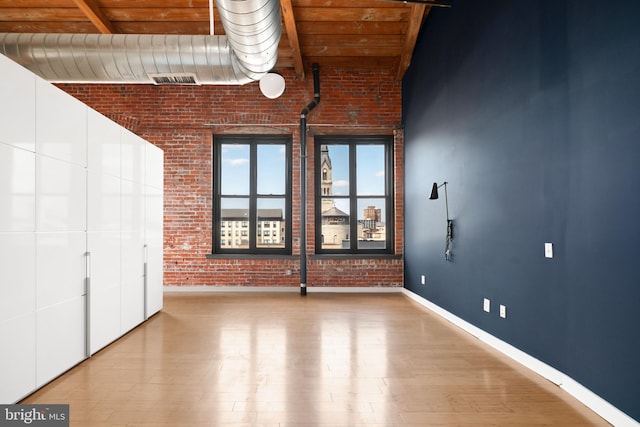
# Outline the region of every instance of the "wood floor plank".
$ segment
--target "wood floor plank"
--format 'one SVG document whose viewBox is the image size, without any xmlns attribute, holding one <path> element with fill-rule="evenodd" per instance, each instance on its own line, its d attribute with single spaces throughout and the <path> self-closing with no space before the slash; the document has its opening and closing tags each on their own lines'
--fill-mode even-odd
<svg viewBox="0 0 640 427">
<path fill-rule="evenodd" d="M 610 425 L 552 383 L 521 366 L 399 294 L 310 294 L 305 297 L 292 293 L 211 293 L 173 293 L 166 295 L 163 311 L 113 344 L 25 399 L 22 403 L 69 403 L 71 426 L 93 427 L 116 426 L 232 426 L 323 427 L 366 426 L 606 426 Z"/>
</svg>

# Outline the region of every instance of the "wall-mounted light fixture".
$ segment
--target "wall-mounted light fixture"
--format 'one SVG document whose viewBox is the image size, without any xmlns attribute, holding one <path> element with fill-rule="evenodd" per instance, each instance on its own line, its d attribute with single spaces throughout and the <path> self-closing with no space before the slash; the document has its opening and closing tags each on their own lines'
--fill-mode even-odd
<svg viewBox="0 0 640 427">
<path fill-rule="evenodd" d="M 262 77 L 259 82 L 259 87 L 261 91 L 264 96 L 270 99 L 275 99 L 279 97 L 284 93 L 285 89 L 285 81 L 284 77 L 277 73 L 269 72 Z"/>
<path fill-rule="evenodd" d="M 437 183 L 433 183 L 432 190 L 429 199 L 431 200 L 435 200 L 439 198 L 438 189 L 444 186 L 445 192 L 446 222 L 447 220 L 446 239 L 445 254 L 445 258 L 448 262 L 452 260 L 452 256 L 450 246 L 453 239 L 453 220 L 449 219 L 448 204 L 448 199 L 447 186 L 448 182 L 445 181 L 443 184 L 438 185 Z"/>
</svg>

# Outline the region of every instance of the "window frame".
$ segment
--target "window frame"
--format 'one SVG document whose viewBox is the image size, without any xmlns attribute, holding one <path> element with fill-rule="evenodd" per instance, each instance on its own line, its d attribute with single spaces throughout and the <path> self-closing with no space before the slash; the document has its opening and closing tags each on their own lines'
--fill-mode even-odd
<svg viewBox="0 0 640 427">
<path fill-rule="evenodd" d="M 213 171 L 212 200 L 213 225 L 212 230 L 212 254 L 263 255 L 291 255 L 292 247 L 292 137 L 288 135 L 233 135 L 213 135 L 212 160 Z M 249 195 L 222 194 L 222 146 L 233 145 L 249 145 Z M 258 149 L 259 145 L 285 145 L 285 192 L 281 194 L 258 194 Z M 284 216 L 284 228 L 285 232 L 284 247 L 258 247 L 258 225 L 257 209 L 258 199 L 285 199 Z M 249 203 L 248 216 L 248 227 L 241 225 L 242 230 L 248 230 L 249 248 L 230 247 L 221 242 L 225 237 L 221 237 L 222 223 L 226 222 L 229 230 L 228 221 L 221 221 L 221 206 L 223 198 L 247 198 Z"/>
<path fill-rule="evenodd" d="M 395 237 L 394 172 L 394 140 L 392 135 L 317 135 L 314 140 L 315 163 L 314 168 L 316 178 L 315 187 L 315 254 L 337 254 L 352 255 L 381 254 L 390 255 L 395 254 Z M 336 199 L 336 194 L 323 194 L 322 179 L 323 175 L 322 166 L 322 147 L 326 145 L 337 145 L 348 146 L 349 158 L 348 163 L 349 171 L 349 196 L 338 196 L 349 201 L 349 248 L 341 249 L 333 249 L 323 248 L 322 219 L 322 200 L 327 198 Z M 384 145 L 384 162 L 385 168 L 384 195 L 357 195 L 357 147 L 366 145 Z M 385 247 L 380 249 L 376 248 L 358 248 L 358 200 L 367 198 L 384 199 L 386 207 L 384 216 L 385 232 Z"/>
</svg>

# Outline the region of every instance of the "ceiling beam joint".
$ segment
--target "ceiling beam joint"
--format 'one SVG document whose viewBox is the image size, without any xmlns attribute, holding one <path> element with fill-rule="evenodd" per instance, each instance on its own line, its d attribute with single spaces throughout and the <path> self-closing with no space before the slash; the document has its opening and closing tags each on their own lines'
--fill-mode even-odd
<svg viewBox="0 0 640 427">
<path fill-rule="evenodd" d="M 305 75 L 297 29 L 296 23 L 291 0 L 280 0 L 282 15 L 292 55 L 295 72 L 298 79 L 304 79 Z"/>
<path fill-rule="evenodd" d="M 74 0 L 75 3 L 99 31 L 103 34 L 114 34 L 115 30 L 111 22 L 102 11 L 98 5 L 92 0 Z"/>
</svg>

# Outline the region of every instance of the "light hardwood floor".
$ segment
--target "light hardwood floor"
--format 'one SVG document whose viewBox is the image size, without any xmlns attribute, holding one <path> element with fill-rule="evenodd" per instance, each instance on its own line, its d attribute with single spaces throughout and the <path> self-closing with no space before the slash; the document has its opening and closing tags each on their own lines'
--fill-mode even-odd
<svg viewBox="0 0 640 427">
<path fill-rule="evenodd" d="M 24 400 L 22 403 L 69 403 L 72 427 L 110 426 L 270 426 L 287 427 L 416 426 L 606 426 L 610 425 L 556 386 L 514 362 L 400 294 L 348 294 L 310 293 L 305 297 L 292 293 L 215 293 L 165 294 L 165 309 L 138 328 Z"/>
</svg>

